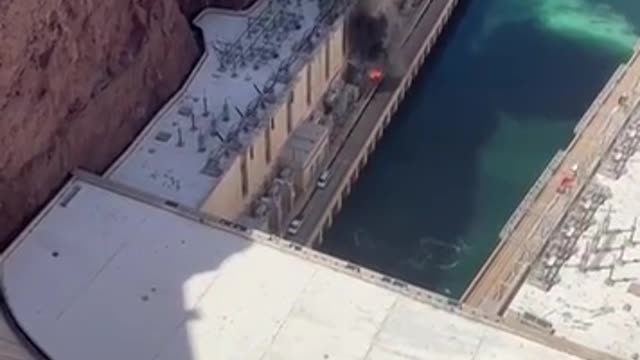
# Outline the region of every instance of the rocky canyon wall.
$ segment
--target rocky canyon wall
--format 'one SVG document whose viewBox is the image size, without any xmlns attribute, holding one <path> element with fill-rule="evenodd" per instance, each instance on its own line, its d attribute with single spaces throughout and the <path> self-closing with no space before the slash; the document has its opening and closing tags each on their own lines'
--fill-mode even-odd
<svg viewBox="0 0 640 360">
<path fill-rule="evenodd" d="M 6 241 L 51 195 L 65 180 L 71 170 L 79 166 L 100 173 L 121 152 L 167 98 L 180 86 L 200 54 L 186 18 L 180 10 L 195 5 L 189 0 L 179 3 L 174 0 L 0 0 L 0 240 Z"/>
</svg>

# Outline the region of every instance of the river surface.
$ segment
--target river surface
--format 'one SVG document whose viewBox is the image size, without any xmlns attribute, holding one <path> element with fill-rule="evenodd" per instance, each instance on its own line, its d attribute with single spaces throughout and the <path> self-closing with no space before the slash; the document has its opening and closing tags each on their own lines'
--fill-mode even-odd
<svg viewBox="0 0 640 360">
<path fill-rule="evenodd" d="M 463 0 L 437 49 L 428 60 L 334 223 L 320 249 L 324 251 L 453 297 L 459 297 L 495 246 L 500 229 L 554 154 L 571 140 L 573 127 L 619 64 L 627 59 L 640 30 L 640 0 Z"/>
</svg>

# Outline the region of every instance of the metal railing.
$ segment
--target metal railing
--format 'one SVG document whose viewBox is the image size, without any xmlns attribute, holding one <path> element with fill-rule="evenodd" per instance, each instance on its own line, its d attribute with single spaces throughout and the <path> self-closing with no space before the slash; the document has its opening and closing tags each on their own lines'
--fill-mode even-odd
<svg viewBox="0 0 640 360">
<path fill-rule="evenodd" d="M 505 224 L 499 234 L 499 239 L 506 239 L 513 231 L 519 223 L 522 218 L 529 210 L 531 206 L 558 168 L 560 164 L 564 159 L 566 152 L 563 150 L 559 150 L 550 161 L 546 167 L 527 193 L 516 209 Z"/>
</svg>

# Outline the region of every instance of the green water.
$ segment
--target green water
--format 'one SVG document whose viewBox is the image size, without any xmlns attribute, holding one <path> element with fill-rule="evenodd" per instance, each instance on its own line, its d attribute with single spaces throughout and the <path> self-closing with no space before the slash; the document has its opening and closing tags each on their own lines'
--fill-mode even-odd
<svg viewBox="0 0 640 360">
<path fill-rule="evenodd" d="M 640 29 L 640 0 L 473 0 L 462 3 L 437 50 L 428 60 L 412 89 L 361 176 L 325 239 L 322 250 L 434 290 L 459 297 L 494 247 L 501 228 L 555 152 L 568 144 L 575 124 L 619 64 L 628 58 Z"/>
</svg>

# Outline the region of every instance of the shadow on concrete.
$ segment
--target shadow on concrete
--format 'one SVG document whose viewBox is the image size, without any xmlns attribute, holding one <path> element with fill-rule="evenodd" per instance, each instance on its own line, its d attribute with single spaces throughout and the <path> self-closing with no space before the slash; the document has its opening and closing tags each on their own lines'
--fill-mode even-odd
<svg viewBox="0 0 640 360">
<path fill-rule="evenodd" d="M 152 359 L 163 360 L 194 360 L 203 356 L 203 343 L 207 348 L 206 354 L 217 358 L 216 349 L 202 339 L 211 333 L 213 343 L 225 337 L 214 328 L 203 325 L 203 317 L 208 317 L 218 325 L 226 321 L 198 312 L 200 302 L 218 303 L 222 294 L 207 292 L 221 269 L 230 261 L 234 261 L 255 244 L 239 233 L 233 234 L 157 209 L 140 211 L 118 205 L 131 200 L 117 198 L 97 201 L 81 194 L 63 210 L 58 197 L 50 208 L 53 214 L 41 220 L 2 262 L 2 303 L 7 321 L 24 341 L 35 359 L 72 360 Z M 103 222 L 87 224 L 92 218 L 103 217 Z M 260 284 L 245 283 L 241 286 L 256 286 Z M 90 214 L 80 216 L 82 209 Z"/>
</svg>

